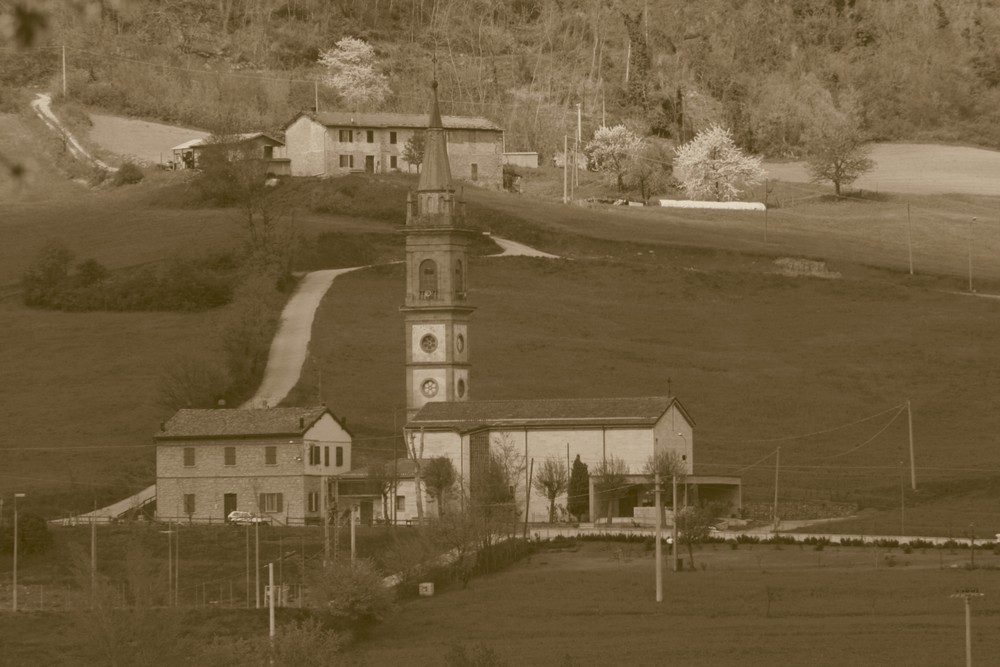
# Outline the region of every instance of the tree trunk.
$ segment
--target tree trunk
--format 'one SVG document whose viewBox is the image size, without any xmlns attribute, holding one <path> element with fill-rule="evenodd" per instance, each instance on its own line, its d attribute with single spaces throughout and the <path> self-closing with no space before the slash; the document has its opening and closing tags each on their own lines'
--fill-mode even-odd
<svg viewBox="0 0 1000 667">
<path fill-rule="evenodd" d="M 549 520 L 550 523 L 555 523 L 555 497 L 550 497 Z"/>
</svg>

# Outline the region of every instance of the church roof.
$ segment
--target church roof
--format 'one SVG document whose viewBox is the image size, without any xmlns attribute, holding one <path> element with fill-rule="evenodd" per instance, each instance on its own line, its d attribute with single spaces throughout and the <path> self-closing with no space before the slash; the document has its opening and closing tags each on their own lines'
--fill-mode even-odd
<svg viewBox="0 0 1000 667">
<path fill-rule="evenodd" d="M 689 422 L 694 423 L 676 397 L 664 396 L 642 397 L 574 399 L 507 400 L 451 402 L 429 402 L 407 424 L 407 429 L 446 429 L 464 432 L 493 427 L 513 428 L 540 427 L 653 426 L 671 406 L 676 405 Z"/>
<path fill-rule="evenodd" d="M 414 114 L 379 112 L 354 112 L 334 111 L 332 112 L 306 113 L 300 114 L 292 122 L 305 115 L 327 127 L 390 128 L 424 129 L 428 127 L 428 114 Z M 483 117 L 458 116 L 445 115 L 441 118 L 444 129 L 464 129 L 498 131 L 503 130 L 497 124 Z"/>
<path fill-rule="evenodd" d="M 450 166 L 447 150 L 447 140 L 443 126 L 438 102 L 437 89 L 438 84 L 435 80 L 432 84 L 432 101 L 425 141 L 425 149 L 417 191 L 439 191 L 452 189 Z"/>
<path fill-rule="evenodd" d="M 254 436 L 288 437 L 301 436 L 307 431 L 325 414 L 331 414 L 325 406 L 303 408 L 299 407 L 260 409 L 182 409 L 162 425 L 161 431 L 154 436 L 158 440 L 212 438 L 236 438 Z"/>
</svg>

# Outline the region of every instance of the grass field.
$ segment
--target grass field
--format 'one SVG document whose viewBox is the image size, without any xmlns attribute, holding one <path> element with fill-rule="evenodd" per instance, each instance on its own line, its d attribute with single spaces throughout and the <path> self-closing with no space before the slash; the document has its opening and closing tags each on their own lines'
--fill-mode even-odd
<svg viewBox="0 0 1000 667">
<path fill-rule="evenodd" d="M 971 570 L 969 550 L 880 548 L 743 545 L 712 544 L 695 547 L 693 568 L 685 550 L 680 554 L 685 570 L 674 574 L 664 567 L 664 602 L 655 603 L 652 546 L 642 543 L 562 541 L 543 544 L 538 552 L 502 572 L 473 579 L 468 587 L 440 583 L 434 597 L 401 601 L 399 611 L 346 651 L 370 667 L 400 664 L 438 666 L 452 647 L 490 648 L 509 665 L 572 665 L 655 664 L 662 661 L 695 667 L 714 665 L 894 665 L 935 666 L 961 663 L 964 650 L 963 602 L 948 597 L 958 589 L 976 588 L 987 595 L 974 601 L 973 648 L 978 664 L 989 664 L 1000 645 L 993 627 L 1000 612 L 994 589 L 1000 555 L 981 549 Z M 245 534 L 241 528 L 181 528 L 182 610 L 159 609 L 160 622 L 147 628 L 146 641 L 173 645 L 156 665 L 188 664 L 190 651 L 214 638 L 266 633 L 267 611 L 245 610 Z M 83 597 L 60 597 L 62 584 L 85 586 L 87 528 L 59 529 L 56 550 L 47 557 L 28 558 L 21 582 L 30 585 L 19 600 L 27 611 L 0 624 L 0 665 L 87 665 L 85 645 L 91 645 Z M 99 529 L 100 574 L 112 574 L 114 589 L 152 577 L 153 594 L 164 587 L 166 538 L 155 526 Z M 283 551 L 282 582 L 299 582 L 303 547 L 308 567 L 318 567 L 320 529 L 262 530 L 261 562 L 275 560 Z M 82 551 L 82 579 L 74 580 L 68 566 L 72 544 Z M 140 571 L 128 563 L 129 544 L 140 544 L 144 554 Z M 384 536 L 363 533 L 358 539 L 361 550 L 376 547 Z M 38 581 L 48 584 L 46 612 L 39 611 Z M 279 627 L 297 617 L 294 608 L 278 614 Z M 131 612 L 138 623 L 145 619 L 140 611 Z"/>
<path fill-rule="evenodd" d="M 967 556 L 933 553 L 904 555 L 894 552 L 895 567 L 886 568 L 885 552 L 834 547 L 823 550 L 763 547 L 730 551 L 725 546 L 696 553 L 696 564 L 706 570 L 665 574 L 664 602 L 654 602 L 654 559 L 639 547 L 630 550 L 613 543 L 587 543 L 578 551 L 542 552 L 498 575 L 474 580 L 469 588 L 407 603 L 402 613 L 385 623 L 374 640 L 360 647 L 369 665 L 437 665 L 452 645 L 489 646 L 512 665 L 566 665 L 677 664 L 688 666 L 853 665 L 892 665 L 935 666 L 961 663 L 964 653 L 964 621 L 962 601 L 948 598 L 957 588 L 978 587 L 988 595 L 974 602 L 973 645 L 978 664 L 990 664 L 1000 645 L 993 628 L 1000 606 L 993 597 L 994 571 L 963 569 Z M 994 566 L 1000 559 L 989 555 Z"/>
</svg>

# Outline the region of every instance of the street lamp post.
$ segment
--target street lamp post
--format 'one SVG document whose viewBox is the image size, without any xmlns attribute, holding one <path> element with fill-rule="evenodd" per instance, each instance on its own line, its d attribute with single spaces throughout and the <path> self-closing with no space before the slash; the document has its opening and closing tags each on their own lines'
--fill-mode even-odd
<svg viewBox="0 0 1000 667">
<path fill-rule="evenodd" d="M 12 606 L 13 612 L 18 612 L 18 606 L 17 570 L 18 566 L 18 520 L 17 499 L 26 497 L 24 493 L 15 493 L 13 505 L 14 522 L 13 543 L 13 564 L 12 581 L 13 585 L 12 598 Z"/>
<path fill-rule="evenodd" d="M 672 571 L 678 571 L 678 560 L 677 553 L 679 545 L 678 538 L 679 540 L 677 523 L 678 511 L 677 506 L 678 502 L 677 485 L 677 475 L 675 470 L 672 475 L 672 510 L 673 514 L 672 529 L 672 543 L 671 547 L 672 567 Z M 680 432 L 676 434 L 684 440 L 685 448 L 685 452 L 689 447 L 688 443 L 684 434 Z"/>
<path fill-rule="evenodd" d="M 965 608 L 966 632 L 966 667 L 972 667 L 971 640 L 971 607 L 970 602 L 973 597 L 982 597 L 985 595 L 976 589 L 962 589 L 951 595 L 952 598 L 960 598 L 964 600 Z"/>
</svg>

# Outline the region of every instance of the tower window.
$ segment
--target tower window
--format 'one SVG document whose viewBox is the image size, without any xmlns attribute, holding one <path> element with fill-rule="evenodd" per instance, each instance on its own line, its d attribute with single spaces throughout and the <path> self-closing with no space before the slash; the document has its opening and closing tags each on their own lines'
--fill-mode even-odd
<svg viewBox="0 0 1000 667">
<path fill-rule="evenodd" d="M 421 299 L 433 299 L 437 298 L 437 264 L 433 260 L 427 259 L 421 262 L 419 266 L 419 295 Z"/>
<path fill-rule="evenodd" d="M 463 297 L 465 296 L 465 283 L 464 268 L 462 260 L 458 258 L 455 268 L 455 291 L 458 296 Z"/>
</svg>

